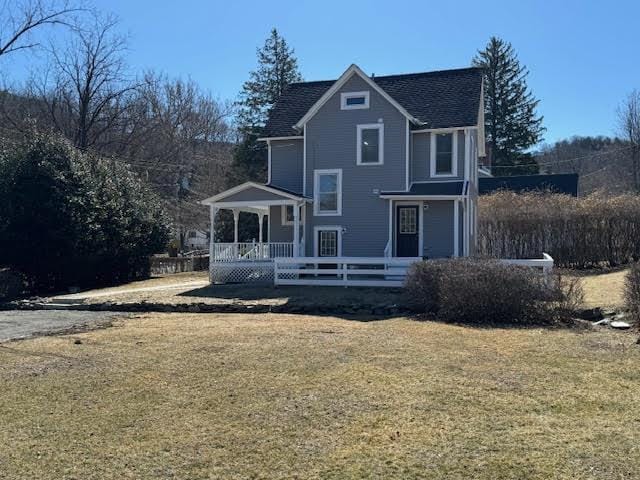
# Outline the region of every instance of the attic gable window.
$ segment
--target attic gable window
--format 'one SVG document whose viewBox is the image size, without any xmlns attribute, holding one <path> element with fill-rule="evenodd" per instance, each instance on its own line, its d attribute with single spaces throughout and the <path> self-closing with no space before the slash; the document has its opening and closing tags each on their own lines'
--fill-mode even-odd
<svg viewBox="0 0 640 480">
<path fill-rule="evenodd" d="M 370 91 L 362 91 L 360 92 L 349 92 L 341 93 L 341 110 L 368 109 L 369 107 Z"/>
</svg>

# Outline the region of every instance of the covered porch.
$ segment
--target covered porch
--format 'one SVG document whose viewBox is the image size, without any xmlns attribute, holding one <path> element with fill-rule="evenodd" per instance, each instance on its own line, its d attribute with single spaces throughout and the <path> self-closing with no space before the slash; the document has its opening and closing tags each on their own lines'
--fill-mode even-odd
<svg viewBox="0 0 640 480">
<path fill-rule="evenodd" d="M 303 256 L 305 240 L 304 229 L 305 203 L 310 200 L 293 192 L 271 186 L 252 182 L 248 182 L 206 199 L 200 202 L 210 208 L 210 274 L 212 282 L 224 282 L 260 280 L 267 280 L 273 277 L 273 259 L 278 258 L 285 258 Z M 275 210 L 279 212 L 284 209 L 283 215 L 287 215 L 291 225 L 290 241 L 283 241 L 282 236 L 276 241 L 271 241 L 270 217 Z M 217 242 L 215 235 L 219 212 L 223 210 L 229 210 L 233 215 L 233 242 Z M 258 223 L 258 233 L 257 238 L 241 242 L 239 236 L 240 212 L 255 215 Z M 269 220 L 265 232 L 265 219 Z"/>
</svg>

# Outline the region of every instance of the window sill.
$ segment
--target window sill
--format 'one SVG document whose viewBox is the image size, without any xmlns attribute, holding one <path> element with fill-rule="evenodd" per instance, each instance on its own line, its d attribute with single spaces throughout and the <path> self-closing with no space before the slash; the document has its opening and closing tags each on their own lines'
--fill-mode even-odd
<svg viewBox="0 0 640 480">
<path fill-rule="evenodd" d="M 323 216 L 342 216 L 341 212 L 314 212 L 314 216 L 318 217 Z"/>
<path fill-rule="evenodd" d="M 457 173 L 450 173 L 448 174 L 434 174 L 430 176 L 433 178 L 447 178 L 458 177 Z"/>
</svg>

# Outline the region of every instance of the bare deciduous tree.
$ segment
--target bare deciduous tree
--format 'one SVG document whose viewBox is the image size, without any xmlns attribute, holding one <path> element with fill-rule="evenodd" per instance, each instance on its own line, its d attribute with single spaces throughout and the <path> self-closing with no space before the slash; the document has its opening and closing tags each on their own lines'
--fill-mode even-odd
<svg viewBox="0 0 640 480">
<path fill-rule="evenodd" d="M 68 1 L 27 0 L 20 2 L 5 0 L 0 3 L 0 56 L 22 50 L 30 49 L 39 45 L 38 41 L 33 38 L 33 33 L 42 27 L 60 25 L 70 25 L 70 15 L 82 10 L 74 6 Z"/>
<path fill-rule="evenodd" d="M 111 134 L 123 117 L 128 104 L 127 94 L 132 94 L 136 86 L 128 77 L 123 55 L 126 48 L 126 38 L 116 32 L 118 21 L 112 17 L 94 17 L 91 25 L 75 27 L 74 34 L 66 48 L 61 50 L 51 47 L 52 68 L 40 78 L 31 82 L 30 89 L 34 96 L 40 96 L 55 127 L 81 149 L 100 148 L 112 141 Z"/>
<path fill-rule="evenodd" d="M 630 156 L 634 187 L 636 191 L 640 191 L 640 90 L 633 90 L 618 109 L 618 124 L 619 130 L 624 139 L 631 144 Z"/>
</svg>

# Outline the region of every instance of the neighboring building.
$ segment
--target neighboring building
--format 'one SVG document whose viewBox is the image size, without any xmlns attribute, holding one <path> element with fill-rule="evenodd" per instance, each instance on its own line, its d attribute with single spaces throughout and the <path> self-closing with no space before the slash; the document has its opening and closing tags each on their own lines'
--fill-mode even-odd
<svg viewBox="0 0 640 480">
<path fill-rule="evenodd" d="M 194 250 L 207 249 L 209 242 L 209 236 L 208 232 L 203 231 L 199 230 L 190 230 L 185 233 L 184 247 L 185 249 Z"/>
<path fill-rule="evenodd" d="M 531 191 L 547 191 L 578 197 L 578 182 L 579 178 L 578 174 L 539 174 L 537 175 L 522 175 L 512 176 L 490 177 L 480 176 L 479 181 L 479 191 L 480 195 L 489 194 L 501 190 L 507 190 L 519 193 Z"/>
<path fill-rule="evenodd" d="M 261 139 L 268 147 L 268 184 L 245 183 L 202 201 L 211 208 L 212 224 L 219 209 L 232 209 L 235 220 L 235 242 L 211 245 L 214 277 L 216 262 L 245 261 L 264 262 L 279 256 L 308 257 L 409 257 L 442 258 L 471 255 L 475 251 L 476 237 L 479 157 L 484 156 L 484 134 L 482 72 L 476 68 L 374 77 L 368 77 L 357 65 L 351 65 L 338 80 L 297 83 L 290 85 L 272 110 Z M 240 211 L 256 213 L 261 230 L 263 216 L 268 215 L 268 243 L 255 245 L 238 243 L 237 226 Z"/>
</svg>

